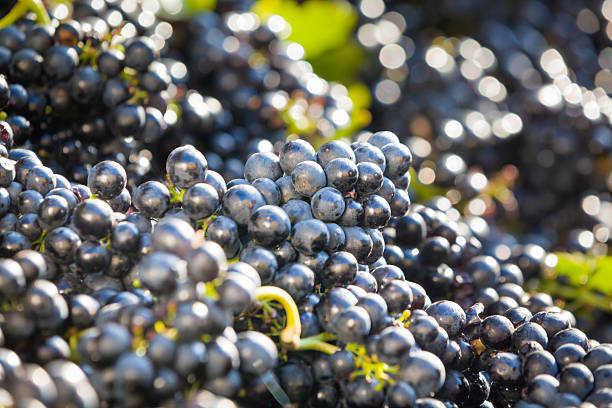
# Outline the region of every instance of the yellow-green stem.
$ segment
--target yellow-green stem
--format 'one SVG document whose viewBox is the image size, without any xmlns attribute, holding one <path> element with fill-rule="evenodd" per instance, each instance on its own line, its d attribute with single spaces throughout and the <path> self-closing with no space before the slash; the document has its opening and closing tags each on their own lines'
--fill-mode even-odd
<svg viewBox="0 0 612 408">
<path fill-rule="evenodd" d="M 337 337 L 327 332 L 324 332 L 317 335 L 312 336 L 300 339 L 299 344 L 297 348 L 299 350 L 310 350 L 319 351 L 328 354 L 333 354 L 341 349 L 339 347 L 326 342 L 328 341 L 335 340 Z"/>
<path fill-rule="evenodd" d="M 32 241 L 31 246 L 33 248 L 38 250 L 43 253 L 45 252 L 44 240 L 48 232 L 49 231 L 43 230 L 40 236 L 36 240 Z"/>
<path fill-rule="evenodd" d="M 36 22 L 43 24 L 50 24 L 51 21 L 42 0 L 19 0 L 15 5 L 0 21 L 0 28 L 4 28 L 13 24 L 29 12 L 33 12 L 36 16 Z"/>
<path fill-rule="evenodd" d="M 275 300 L 282 305 L 286 315 L 286 326 L 280 333 L 280 339 L 282 343 L 292 349 L 297 349 L 300 343 L 301 329 L 301 325 L 298 308 L 290 294 L 280 288 L 272 286 L 263 286 L 256 289 L 255 294 L 255 300 L 261 301 L 265 299 Z"/>
</svg>

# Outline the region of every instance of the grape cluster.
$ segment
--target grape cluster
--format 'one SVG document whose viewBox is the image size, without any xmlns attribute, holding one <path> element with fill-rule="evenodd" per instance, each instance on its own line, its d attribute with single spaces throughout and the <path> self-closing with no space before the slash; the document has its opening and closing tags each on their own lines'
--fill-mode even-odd
<svg viewBox="0 0 612 408">
<path fill-rule="evenodd" d="M 34 401 L 53 406 L 227 404 L 272 405 L 372 407 L 507 406 L 526 404 L 567 407 L 586 400 L 600 407 L 610 402 L 606 364 L 612 363 L 609 345 L 600 345 L 575 327 L 575 316 L 553 305 L 551 297 L 541 293 L 528 294 L 522 289 L 523 273 L 536 273 L 544 261 L 524 253 L 510 259 L 494 249 L 495 238 L 484 218 L 461 218 L 443 197 L 426 206 L 410 204 L 407 193 L 412 155 L 392 132 L 377 132 L 358 143 L 328 142 L 316 150 L 304 140 L 289 140 L 276 153 L 254 153 L 245 164 L 244 177 L 226 184 L 221 174 L 209 169 L 206 157 L 191 145 L 175 148 L 166 159 L 166 179 L 145 181 L 130 193 L 127 172 L 121 164 L 109 160 L 96 163 L 89 172 L 87 184 L 71 183 L 42 164 L 36 154 L 24 149 L 5 150 L 2 165 L 4 214 L 0 221 L 2 320 L 2 345 L 0 363 L 7 373 L 2 395 L 11 405 Z"/>
<path fill-rule="evenodd" d="M 245 163 L 244 178 L 234 179 L 226 185 L 219 173 L 207 169 L 207 159 L 191 145 L 179 147 L 170 153 L 166 166 L 169 175 L 167 185 L 156 181 L 145 182 L 136 189 L 133 196 L 134 206 L 145 215 L 158 218 L 169 212 L 186 220 L 194 226 L 204 227 L 206 239 L 216 242 L 222 247 L 228 259 L 237 257 L 261 261 L 265 267 L 274 254 L 282 260 L 280 267 L 296 261 L 311 267 L 318 274 L 324 265 L 330 264 L 322 281 L 325 287 L 349 283 L 360 264 L 364 269 L 380 260 L 384 251 L 384 239 L 381 230 L 394 217 L 406 214 L 410 205 L 407 189 L 412 156 L 408 148 L 398 142 L 397 136 L 390 132 L 377 132 L 366 142 L 350 145 L 339 141 L 327 142 L 316 151 L 307 141 L 299 139 L 289 141 L 280 148 L 279 154 L 268 152 L 254 153 Z M 262 281 L 266 284 L 275 275 L 277 264 L 270 270 L 260 269 Z M 283 287 L 291 282 L 299 288 L 298 271 L 294 271 L 297 275 L 282 286 L 280 276 L 276 286 Z M 310 272 L 310 285 L 300 289 L 306 294 L 313 289 L 314 277 Z"/>
<path fill-rule="evenodd" d="M 584 3 L 498 2 L 487 11 L 476 1 L 413 4 L 393 1 L 359 0 L 355 8 L 360 14 L 356 37 L 373 57 L 362 74 L 374 97 L 372 129 L 392 130 L 349 132 L 353 106 L 346 87 L 316 75 L 299 44 L 286 41 L 290 26 L 277 14 L 263 22 L 250 10 L 254 2 L 218 0 L 215 10 L 174 26 L 155 17 L 160 5 L 153 1 L 84 0 L 50 5 L 51 21 L 39 0 L 21 0 L 0 11 L 0 131 L 0 407 L 119 407 L 490 408 L 612 407 L 612 345 L 596 340 L 573 306 L 532 288 L 531 280 L 550 275 L 559 257 L 546 251 L 559 246 L 585 253 L 607 252 L 610 197 L 606 192 L 611 133 L 601 119 L 608 114 L 605 90 L 608 51 L 598 49 L 606 34 Z M 577 289 L 592 314 L 609 312 L 609 300 Z M 508 221 L 517 220 L 533 235 L 509 232 Z M 578 206 L 580 210 L 550 232 L 547 226 Z M 423 199 L 424 184 L 436 190 Z M 456 38 L 425 28 L 433 25 Z M 462 29 L 458 16 L 471 24 Z M 604 3 L 602 16 L 612 15 Z"/>
<path fill-rule="evenodd" d="M 443 401 L 465 407 L 486 403 L 509 407 L 518 400 L 541 402 L 542 397 L 527 391 L 538 384 L 535 378 L 541 371 L 524 380 L 522 374 L 539 358 L 529 352 L 544 352 L 549 342 L 533 334 L 572 338 L 566 342 L 579 344 L 571 335 L 587 337 L 575 328 L 575 316 L 554 306 L 551 297 L 542 293 L 526 294 L 522 288 L 523 273 L 518 264 L 528 273 L 536 274 L 544 261 L 534 248 L 524 248 L 513 260 L 502 265 L 486 252 L 498 249 L 484 219 L 459 219 L 443 198 L 427 206 L 416 206 L 385 216 L 385 221 L 369 227 L 384 228 L 383 259 L 358 261 L 359 251 L 352 251 L 345 222 L 340 210 L 321 211 L 317 196 L 333 185 L 341 189 L 328 165 L 350 150 L 350 146 L 334 141 L 315 151 L 304 141 L 289 141 L 277 155 L 261 153 L 252 155 L 245 165 L 245 179 L 233 180 L 222 200 L 208 200 L 219 205 L 216 215 L 213 205 L 198 213 L 191 197 L 214 196 L 215 187 L 193 184 L 196 180 L 171 171 L 179 167 L 174 151 L 168 160 L 170 180 L 178 180 L 181 203 L 184 218 L 206 227 L 206 238 L 218 242 L 228 256 L 236 259 L 242 270 L 249 264 L 257 271 L 260 281 L 284 289 L 296 304 L 297 311 L 286 305 L 280 313 L 264 299 L 259 307 L 262 313 L 247 314 L 248 304 L 231 296 L 235 293 L 249 293 L 250 279 L 226 281 L 220 285 L 221 300 L 237 317 L 234 327 L 267 332 L 291 350 L 289 362 L 278 367 L 273 374 L 287 395 L 271 393 L 266 387 L 257 392 L 263 406 L 284 401 L 315 406 L 335 406 L 340 403 L 350 406 L 376 407 L 386 402 L 390 406 L 435 406 Z M 316 228 L 317 220 L 337 221 L 345 234 L 344 251 L 328 253 L 312 247 L 317 243 L 325 248 L 325 227 Z M 374 152 L 377 144 L 384 144 L 382 151 L 400 153 L 391 132 L 380 132 L 370 136 L 370 142 L 352 145 L 357 162 L 360 147 Z M 587 397 L 590 390 L 576 397 L 576 392 L 558 385 L 546 395 L 546 406 L 568 406 Z M 282 178 L 287 176 L 292 198 L 300 194 L 300 211 L 274 205 L 283 203 Z M 315 166 L 326 152 L 336 152 L 324 168 Z M 606 390 L 592 394 L 592 401 L 607 403 Z M 331 355 L 314 358 L 299 352 L 313 349 Z M 192 159 L 198 154 L 192 147 L 185 147 Z M 367 226 L 366 210 L 358 225 Z M 341 193 L 332 195 L 341 208 Z M 355 181 L 353 193 L 363 192 Z M 597 342 L 584 343 L 585 352 Z M 393 163 L 388 152 L 384 163 Z M 198 168 L 205 168 L 200 155 Z M 303 230 L 305 220 L 311 225 Z M 541 342 L 541 349 L 532 343 Z"/>
<path fill-rule="evenodd" d="M 11 24 L 3 23 L 0 32 L 0 72 L 3 76 L 0 82 L 0 110 L 3 142 L 8 146 L 25 146 L 38 153 L 46 165 L 80 183 L 85 183 L 91 166 L 102 159 L 114 160 L 125 166 L 133 186 L 153 175 L 161 175 L 158 156 L 165 157 L 169 147 L 162 140 L 172 140 L 173 132 L 205 133 L 212 130 L 214 123 L 227 113 L 218 100 L 200 94 L 186 87 L 188 72 L 184 63 L 166 56 L 173 30 L 169 23 L 156 19 L 154 3 L 137 3 L 132 6 L 126 3 L 86 1 L 74 3 L 70 19 L 66 18 L 67 5 L 59 5 L 51 10 L 52 22 L 21 19 Z"/>
<path fill-rule="evenodd" d="M 160 210 L 169 190 L 145 183 L 134 194 L 134 204 L 141 212 L 130 211 L 132 195 L 127 191 L 127 171 L 116 161 L 103 161 L 93 166 L 88 176 L 87 185 L 67 182 L 64 177 L 43 166 L 37 156 L 26 149 L 4 149 L 2 161 L 3 193 L 0 280 L 2 307 L 1 330 L 2 406 L 36 405 L 97 407 L 112 404 L 127 406 L 156 405 L 165 401 L 180 404 L 201 400 L 203 405 L 225 403 L 221 395 L 235 396 L 241 385 L 241 375 L 264 375 L 276 362 L 276 345 L 261 333 L 248 331 L 237 334 L 232 328 L 232 317 L 237 304 L 249 307 L 261 282 L 255 269 L 244 263 L 228 266 L 223 249 L 216 242 L 198 239 L 193 228 L 179 217 Z M 192 181 L 215 180 L 199 151 L 178 149 L 168 160 L 172 180 L 189 182 L 180 166 L 187 165 L 189 175 L 195 163 L 201 166 Z M 217 176 L 218 186 L 225 188 L 224 180 Z"/>
</svg>

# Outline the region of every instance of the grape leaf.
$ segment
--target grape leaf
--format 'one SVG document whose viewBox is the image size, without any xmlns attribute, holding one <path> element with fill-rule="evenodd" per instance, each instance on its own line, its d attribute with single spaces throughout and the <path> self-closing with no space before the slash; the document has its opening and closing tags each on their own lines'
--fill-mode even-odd
<svg viewBox="0 0 612 408">
<path fill-rule="evenodd" d="M 216 4 L 216 0 L 185 0 L 185 4 L 188 10 L 193 13 L 206 10 L 210 10 L 214 9 Z"/>
<path fill-rule="evenodd" d="M 354 81 L 363 65 L 366 55 L 363 48 L 353 41 L 349 41 L 348 43 L 341 47 L 327 51 L 315 57 L 310 58 L 309 61 L 312 65 L 315 72 L 329 81 L 334 81 L 346 84 Z"/>
<path fill-rule="evenodd" d="M 301 44 L 304 50 L 304 58 L 312 64 L 314 72 L 327 80 L 345 84 L 348 89 L 348 95 L 354 103 L 348 126 L 338 129 L 332 138 L 336 139 L 349 138 L 356 132 L 370 123 L 371 115 L 368 110 L 371 100 L 369 89 L 363 84 L 356 82 L 357 75 L 365 57 L 365 52 L 359 45 L 351 40 L 352 34 L 357 22 L 357 15 L 353 7 L 345 0 L 309 0 L 299 3 L 295 0 L 258 0 L 251 9 L 264 21 L 272 15 L 280 15 L 292 28 L 287 40 Z M 306 134 L 313 131 L 313 124 L 303 121 L 296 122 L 286 113 L 284 117 L 289 133 Z M 310 137 L 309 141 L 318 147 L 330 139 L 319 137 Z"/>
<path fill-rule="evenodd" d="M 338 130 L 335 135 L 334 139 L 350 138 L 354 134 L 368 125 L 371 120 L 371 115 L 368 109 L 370 107 L 371 97 L 369 90 L 363 83 L 354 83 L 348 87 L 348 95 L 353 102 L 353 109 L 350 118 L 350 124 L 346 127 Z"/>
<path fill-rule="evenodd" d="M 581 254 L 575 253 L 563 253 L 559 252 L 554 254 L 557 256 L 557 264 L 555 267 L 555 271 L 557 274 L 567 276 L 573 286 L 579 286 L 587 283 L 594 269 L 594 265 L 593 262 Z"/>
<path fill-rule="evenodd" d="M 585 286 L 591 289 L 607 294 L 612 294 L 612 256 L 594 257 L 577 253 L 564 253 L 560 252 L 555 254 L 557 257 L 557 264 L 554 269 L 557 274 L 567 276 L 570 283 L 574 286 Z"/>
<path fill-rule="evenodd" d="M 351 5 L 345 1 L 308 0 L 300 4 L 294 0 L 259 0 L 251 9 L 264 20 L 275 14 L 282 16 L 291 25 L 291 33 L 287 39 L 301 44 L 304 48 L 306 59 L 315 58 L 330 50 L 337 49 L 346 45 L 350 38 L 357 21 L 357 14 Z"/>
<path fill-rule="evenodd" d="M 197 13 L 214 9 L 216 5 L 216 0 L 159 0 L 160 8 L 157 14 L 164 19 L 174 21 L 185 20 Z"/>
<path fill-rule="evenodd" d="M 595 271 L 589 280 L 589 286 L 593 289 L 600 291 L 607 294 L 612 294 L 612 256 L 607 256 L 596 259 L 596 267 Z"/>
</svg>

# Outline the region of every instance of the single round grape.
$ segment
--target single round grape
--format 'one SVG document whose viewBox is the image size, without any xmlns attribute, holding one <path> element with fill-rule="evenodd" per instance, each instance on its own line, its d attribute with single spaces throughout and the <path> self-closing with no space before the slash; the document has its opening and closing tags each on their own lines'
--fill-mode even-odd
<svg viewBox="0 0 612 408">
<path fill-rule="evenodd" d="M 87 184 L 91 191 L 102 199 L 111 199 L 119 195 L 126 186 L 127 182 L 127 175 L 124 168 L 117 162 L 107 160 L 99 163 L 92 167 L 88 175 Z"/>
<path fill-rule="evenodd" d="M 201 183 L 205 181 L 208 164 L 206 159 L 203 154 L 190 145 L 186 145 L 174 149 L 169 155 L 166 161 L 166 170 L 173 185 L 180 189 L 185 189 L 191 187 L 197 183 Z"/>
<path fill-rule="evenodd" d="M 324 221 L 335 221 L 344 213 L 345 207 L 345 202 L 340 191 L 330 187 L 324 187 L 314 194 L 311 200 L 311 207 L 313 216 L 318 219 Z"/>
<path fill-rule="evenodd" d="M 291 173 L 291 177 L 294 188 L 300 194 L 310 197 L 312 197 L 317 191 L 326 186 L 326 177 L 325 173 L 319 164 L 314 161 L 304 161 L 297 164 Z"/>
</svg>

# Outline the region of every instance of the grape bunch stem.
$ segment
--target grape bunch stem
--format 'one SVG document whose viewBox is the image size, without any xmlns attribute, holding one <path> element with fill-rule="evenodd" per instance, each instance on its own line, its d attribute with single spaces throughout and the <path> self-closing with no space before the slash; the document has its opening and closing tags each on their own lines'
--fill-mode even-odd
<svg viewBox="0 0 612 408">
<path fill-rule="evenodd" d="M 19 0 L 15 5 L 0 21 L 0 29 L 9 26 L 13 24 L 29 12 L 33 12 L 36 16 L 36 22 L 45 25 L 50 24 L 51 21 L 42 0 Z"/>
<path fill-rule="evenodd" d="M 286 327 L 280 331 L 280 340 L 282 345 L 291 350 L 308 350 L 317 351 L 327 354 L 332 354 L 343 349 L 338 346 L 327 342 L 337 340 L 337 336 L 329 332 L 325 332 L 301 339 L 301 326 L 298 308 L 290 294 L 280 288 L 272 286 L 263 286 L 256 289 L 255 300 L 267 305 L 271 301 L 275 301 L 281 304 L 286 314 Z M 348 343 L 345 348 L 354 355 L 357 370 L 352 374 L 352 378 L 364 376 L 368 381 L 376 381 L 378 390 L 386 384 L 393 384 L 398 367 L 386 364 L 378 359 L 375 355 L 371 356 L 367 355 L 365 346 L 353 343 Z M 405 311 L 398 320 L 398 324 L 407 327 L 410 311 Z"/>
<path fill-rule="evenodd" d="M 283 345 L 284 345 L 291 349 L 297 349 L 300 343 L 301 329 L 301 323 L 297 306 L 291 297 L 287 292 L 280 288 L 272 286 L 263 286 L 256 289 L 255 296 L 255 300 L 262 301 L 267 299 L 276 301 L 281 304 L 286 313 L 287 319 L 286 326 L 280 333 L 280 339 Z"/>
</svg>

